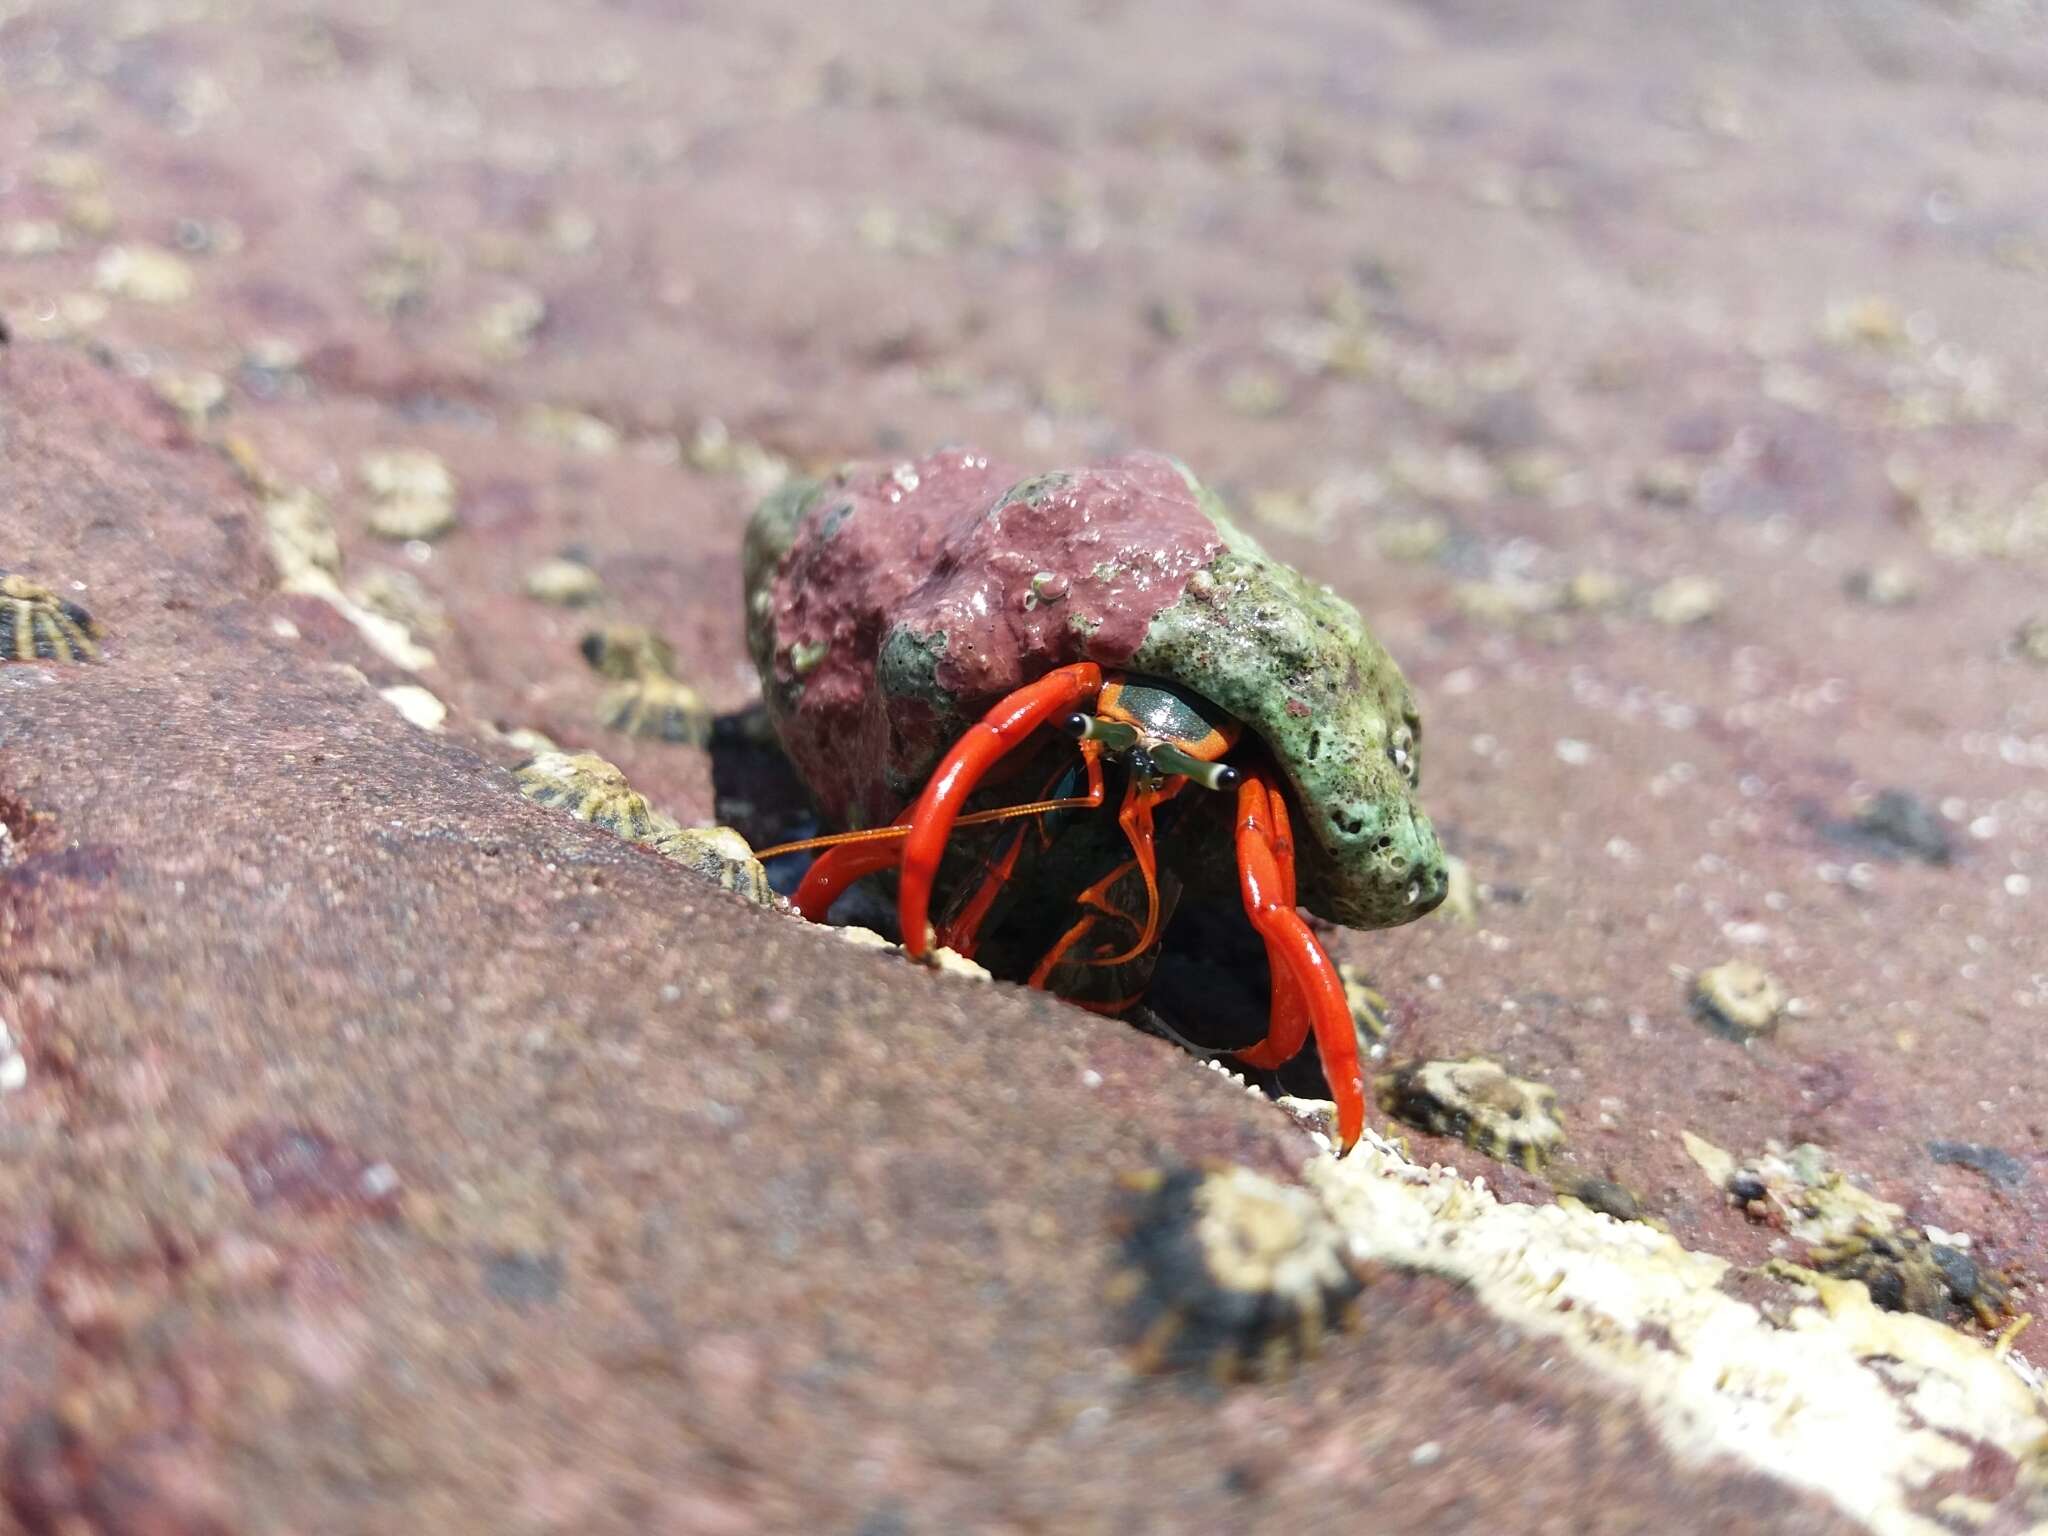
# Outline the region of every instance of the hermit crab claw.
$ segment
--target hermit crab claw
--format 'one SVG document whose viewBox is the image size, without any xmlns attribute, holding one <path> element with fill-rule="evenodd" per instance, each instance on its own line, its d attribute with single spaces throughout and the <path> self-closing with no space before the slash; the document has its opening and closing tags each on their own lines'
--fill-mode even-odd
<svg viewBox="0 0 2048 1536">
<path fill-rule="evenodd" d="M 1101 668 L 1091 661 L 1059 668 L 1006 696 L 952 746 L 909 812 L 910 833 L 904 841 L 899 896 L 899 916 L 904 950 L 914 957 L 923 955 L 933 942 L 928 918 L 931 893 L 954 824 L 979 782 L 1001 758 L 1024 743 L 1038 727 L 1094 701 L 1102 686 Z"/>
<path fill-rule="evenodd" d="M 1256 770 L 1239 770 L 1236 837 L 1242 899 L 1247 914 L 1266 946 L 1273 978 L 1269 1033 L 1262 1042 L 1235 1055 L 1245 1064 L 1262 1069 L 1278 1068 L 1297 1054 L 1313 1029 L 1324 1072 L 1336 1105 L 1339 1151 L 1348 1151 L 1361 1136 L 1365 1116 L 1364 1085 L 1355 1029 L 1342 983 L 1325 950 L 1297 911 L 1294 852 L 1285 798 Z"/>
</svg>

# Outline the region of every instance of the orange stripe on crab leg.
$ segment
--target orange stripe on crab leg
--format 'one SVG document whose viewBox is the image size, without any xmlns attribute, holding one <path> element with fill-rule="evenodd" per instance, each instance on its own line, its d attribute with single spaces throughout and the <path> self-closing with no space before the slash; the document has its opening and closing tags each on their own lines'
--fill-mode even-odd
<svg viewBox="0 0 2048 1536">
<path fill-rule="evenodd" d="M 933 938 L 928 919 L 931 893 L 952 828 L 980 780 L 999 759 L 1023 743 L 1038 726 L 1100 693 L 1101 668 L 1090 661 L 1059 668 L 1005 697 L 953 745 L 918 798 L 909 816 L 911 830 L 903 845 L 899 911 L 904 950 L 914 957 L 925 955 Z"/>
<path fill-rule="evenodd" d="M 1247 914 L 1267 945 L 1275 976 L 1275 1014 L 1267 1046 L 1277 1045 L 1287 1007 L 1279 991 L 1283 974 L 1291 979 L 1315 1035 L 1325 1075 L 1336 1103 L 1339 1151 L 1349 1151 L 1362 1133 L 1365 1115 L 1363 1072 L 1358 1057 L 1356 1032 L 1340 979 L 1328 955 L 1292 905 L 1292 879 L 1275 847 L 1276 826 L 1272 807 L 1278 798 L 1256 773 L 1246 772 L 1239 789 L 1237 846 L 1243 898 Z"/>
</svg>

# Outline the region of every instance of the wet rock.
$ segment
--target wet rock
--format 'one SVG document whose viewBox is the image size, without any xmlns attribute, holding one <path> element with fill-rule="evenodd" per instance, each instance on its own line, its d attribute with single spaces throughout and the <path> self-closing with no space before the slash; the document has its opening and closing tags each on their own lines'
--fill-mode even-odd
<svg viewBox="0 0 2048 1536">
<path fill-rule="evenodd" d="M 1126 1220 L 1122 1267 L 1111 1280 L 1111 1300 L 1121 1308 L 1141 1370 L 1200 1369 L 1220 1380 L 1282 1376 L 1296 1361 L 1315 1356 L 1326 1332 L 1342 1327 L 1362 1283 L 1346 1262 L 1339 1232 L 1312 1193 L 1238 1166 L 1205 1171 L 1182 1169 L 1138 1179 Z"/>
<path fill-rule="evenodd" d="M 1476 1056 L 1457 1060 L 1428 1060 L 1407 1064 L 1377 1083 L 1380 1106 L 1390 1115 L 1424 1132 L 1460 1140 L 1486 1155 L 1533 1172 L 1540 1170 L 1564 1139 L 1564 1126 L 1556 1110 L 1554 1089 L 1512 1076 L 1498 1062 Z"/>
<path fill-rule="evenodd" d="M 1750 1041 L 1775 1030 L 1786 1006 L 1786 997 L 1778 981 L 1758 967 L 1745 961 L 1732 961 L 1701 972 L 1695 979 L 1690 998 L 1696 1016 L 1715 1031 L 1738 1041 Z"/>
</svg>

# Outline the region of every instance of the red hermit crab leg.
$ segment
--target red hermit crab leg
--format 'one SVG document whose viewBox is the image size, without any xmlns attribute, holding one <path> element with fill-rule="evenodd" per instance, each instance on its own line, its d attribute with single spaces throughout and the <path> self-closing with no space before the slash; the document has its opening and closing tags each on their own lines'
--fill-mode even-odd
<svg viewBox="0 0 2048 1536">
<path fill-rule="evenodd" d="M 967 958 L 972 958 L 978 945 L 980 929 L 1013 873 L 1033 828 L 1020 829 L 1005 852 L 989 866 L 977 891 L 958 914 L 942 925 L 938 936 L 940 944 Z M 1041 800 L 1018 810 L 1034 814 L 1040 811 L 1099 808 L 1105 795 L 1100 743 L 1085 740 L 1079 743 L 1087 777 L 1087 792 L 1081 796 Z M 956 827 L 975 820 L 975 812 L 956 821 Z"/>
<path fill-rule="evenodd" d="M 809 867 L 790 901 L 799 915 L 813 922 L 824 922 L 832 906 L 845 891 L 865 876 L 896 865 L 902 857 L 902 833 L 889 838 L 849 842 L 827 848 Z"/>
<path fill-rule="evenodd" d="M 1364 1086 L 1355 1029 L 1340 979 L 1331 960 L 1293 906 L 1292 852 L 1284 841 L 1286 826 L 1284 807 L 1274 816 L 1279 799 L 1257 772 L 1245 771 L 1239 788 L 1237 838 L 1242 894 L 1248 916 L 1265 941 L 1274 973 L 1274 1015 L 1265 1050 L 1281 1045 L 1295 1008 L 1307 1013 L 1336 1106 L 1339 1148 L 1347 1152 L 1362 1133 L 1365 1115 Z M 1285 996 L 1283 976 L 1291 981 L 1297 995 L 1291 1003 Z M 1284 865 L 1280 847 L 1287 847 Z"/>
<path fill-rule="evenodd" d="M 1244 1064 L 1262 1070 L 1275 1070 L 1294 1058 L 1304 1046 L 1310 1029 L 1310 1018 L 1304 995 L 1290 968 L 1282 962 L 1279 953 L 1269 945 L 1272 995 L 1268 1036 L 1256 1045 L 1233 1053 Z M 1297 906 L 1296 871 L 1290 823 L 1284 796 L 1267 789 L 1265 807 L 1270 846 L 1282 881 L 1277 903 L 1290 909 Z"/>
<path fill-rule="evenodd" d="M 1039 725 L 1094 698 L 1101 688 L 1101 668 L 1093 662 L 1082 662 L 1056 669 L 1005 697 L 953 744 L 908 815 L 911 829 L 904 843 L 899 898 L 899 915 L 904 951 L 916 958 L 930 947 L 929 906 L 931 892 L 952 828 L 978 783 L 997 761 L 1023 743 Z"/>
</svg>

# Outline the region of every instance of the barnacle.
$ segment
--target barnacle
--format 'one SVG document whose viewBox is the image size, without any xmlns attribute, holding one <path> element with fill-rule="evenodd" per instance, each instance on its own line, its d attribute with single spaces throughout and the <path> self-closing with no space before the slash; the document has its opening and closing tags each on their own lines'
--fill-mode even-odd
<svg viewBox="0 0 2048 1536">
<path fill-rule="evenodd" d="M 717 885 L 762 906 L 772 906 L 775 898 L 763 867 L 742 835 L 730 827 L 695 829 L 672 826 L 655 834 L 649 844 L 655 851 Z"/>
<path fill-rule="evenodd" d="M 710 739 L 711 713 L 699 694 L 686 684 L 667 676 L 651 676 L 618 683 L 604 692 L 597 705 L 598 720 L 607 727 L 641 737 L 702 746 Z"/>
<path fill-rule="evenodd" d="M 1312 1193 L 1237 1166 L 1155 1172 L 1132 1181 L 1133 1195 L 1123 1242 L 1124 1265 L 1111 1282 L 1111 1300 L 1124 1307 L 1141 1369 L 1205 1368 L 1220 1381 L 1251 1375 L 1270 1378 L 1316 1353 L 1326 1331 L 1343 1326 L 1362 1282 L 1347 1260 L 1341 1235 Z"/>
<path fill-rule="evenodd" d="M 1387 1113 L 1427 1133 L 1459 1139 L 1490 1157 L 1538 1172 L 1564 1138 L 1564 1127 L 1556 1109 L 1554 1089 L 1511 1076 L 1498 1062 L 1476 1056 L 1458 1060 L 1426 1060 L 1408 1064 L 1378 1082 L 1380 1104 Z"/>
<path fill-rule="evenodd" d="M 1970 1316 L 1992 1329 L 2011 1311 L 2006 1276 L 1981 1264 L 1963 1248 L 1906 1221 L 1903 1208 L 1863 1190 L 1832 1166 L 1821 1148 L 1804 1143 L 1787 1152 L 1772 1148 L 1739 1167 L 1728 1157 L 1724 1185 L 1755 1219 L 1768 1219 L 1807 1246 L 1807 1264 L 1819 1273 L 1864 1283 L 1874 1304 L 1886 1310 L 1909 1312 L 1952 1324 Z"/>
<path fill-rule="evenodd" d="M 1692 1006 L 1696 1015 L 1717 1032 L 1736 1040 L 1748 1040 L 1775 1030 L 1786 1003 L 1783 989 L 1774 977 L 1746 961 L 1732 961 L 1699 973 L 1692 992 Z"/>
<path fill-rule="evenodd" d="M 595 753 L 548 752 L 539 754 L 514 770 L 522 794 L 538 803 L 561 809 L 630 842 L 646 842 L 672 824 L 652 810 L 645 798 L 631 787 L 622 771 Z"/>
<path fill-rule="evenodd" d="M 1966 1250 L 1933 1241 L 1919 1228 L 1907 1227 L 1889 1231 L 1865 1230 L 1837 1242 L 1811 1249 L 1809 1263 L 1822 1273 L 1864 1283 L 1874 1304 L 1885 1310 L 1910 1312 L 1953 1324 L 1966 1312 L 1987 1329 L 1996 1328 L 2010 1310 L 2004 1276 L 1979 1264 Z"/>
<path fill-rule="evenodd" d="M 368 520 L 370 531 L 378 537 L 397 541 L 438 539 L 457 524 L 455 479 L 443 461 L 434 452 L 418 449 L 383 449 L 363 456 L 358 473 L 374 501 Z"/>
<path fill-rule="evenodd" d="M 628 842 L 640 844 L 720 887 L 762 906 L 773 906 L 775 899 L 764 870 L 744 838 L 732 828 L 687 829 L 649 805 L 646 799 L 631 787 L 622 771 L 597 754 L 544 751 L 523 762 L 513 773 L 522 794 L 537 803 L 561 809 Z"/>
<path fill-rule="evenodd" d="M 676 662 L 674 650 L 664 638 L 650 629 L 629 625 L 613 625 L 589 632 L 582 639 L 580 649 L 588 664 L 603 676 L 624 681 L 675 674 Z"/>
<path fill-rule="evenodd" d="M 1353 1019 L 1359 1030 L 1361 1049 L 1369 1049 L 1374 1043 L 1386 1041 L 1391 1032 L 1390 1011 L 1386 998 L 1366 980 L 1354 966 L 1340 960 L 1337 969 Z"/>
<path fill-rule="evenodd" d="M 638 736 L 702 746 L 710 739 L 711 713 L 699 694 L 675 676 L 676 656 L 668 642 L 654 631 L 637 626 L 615 625 L 589 632 L 580 644 L 583 654 L 594 670 L 618 681 L 601 696 L 596 713 L 604 726 Z"/>
<path fill-rule="evenodd" d="M 87 661 L 97 659 L 100 627 L 87 611 L 26 578 L 0 569 L 0 662 L 40 660 Z"/>
</svg>

